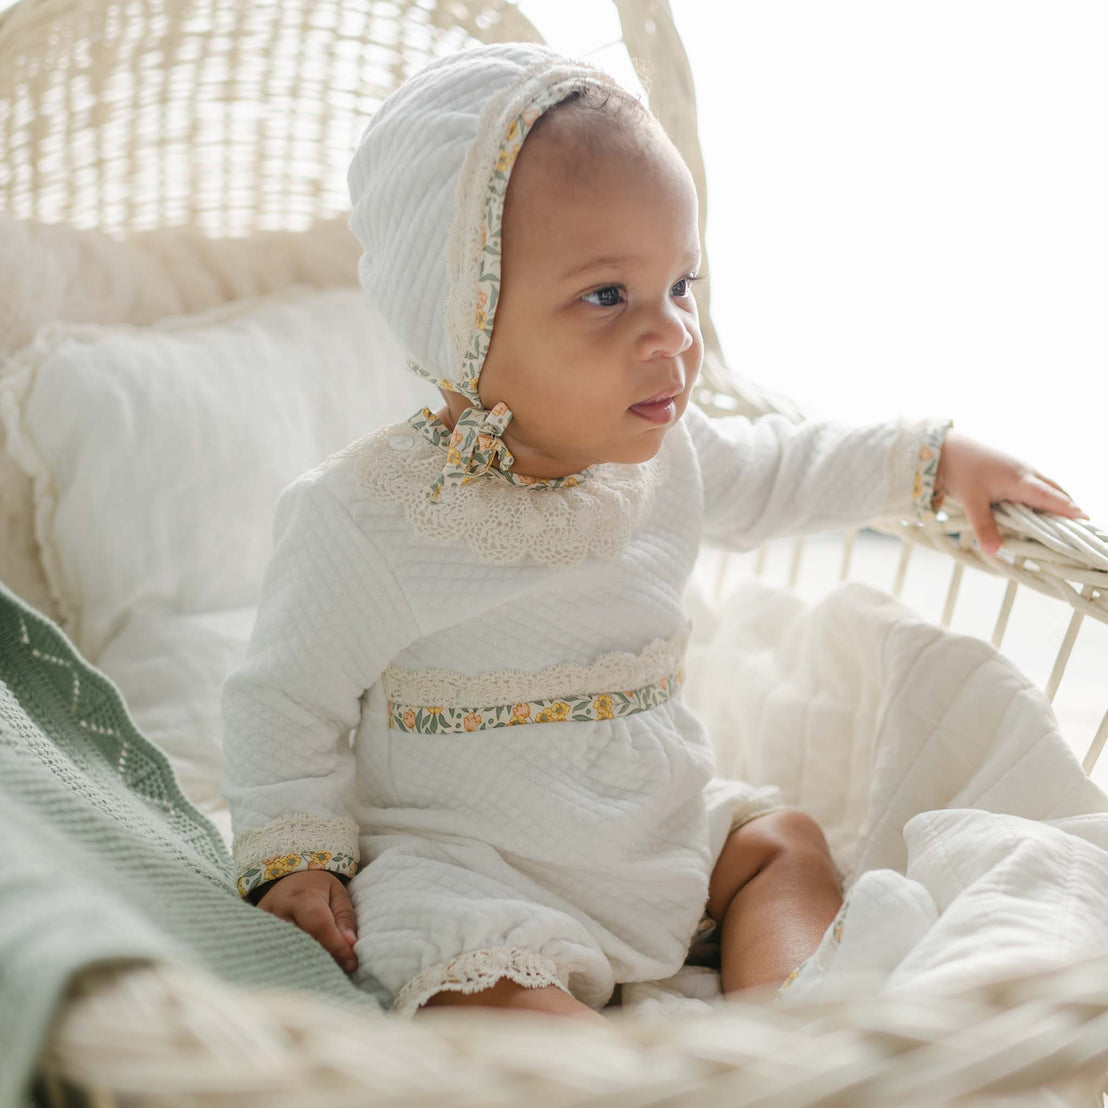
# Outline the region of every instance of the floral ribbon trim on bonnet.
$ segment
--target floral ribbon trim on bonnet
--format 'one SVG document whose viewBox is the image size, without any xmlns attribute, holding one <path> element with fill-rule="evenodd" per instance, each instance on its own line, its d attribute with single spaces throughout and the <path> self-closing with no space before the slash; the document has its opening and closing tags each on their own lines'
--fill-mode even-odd
<svg viewBox="0 0 1108 1108">
<path fill-rule="evenodd" d="M 457 707 L 410 705 L 388 700 L 389 727 L 403 731 L 428 734 L 469 732 L 513 725 L 567 721 L 584 722 L 613 719 L 644 711 L 662 704 L 676 694 L 685 677 L 685 670 L 682 666 L 674 673 L 636 689 L 593 694 L 572 694 L 564 698 L 550 698 L 486 707 Z"/>
<path fill-rule="evenodd" d="M 256 888 L 272 880 L 303 870 L 326 870 L 342 876 L 352 877 L 359 867 L 351 855 L 342 853 L 335 854 L 328 851 L 316 851 L 307 853 L 289 853 L 268 858 L 250 867 L 238 877 L 237 886 L 240 896 L 245 898 Z"/>
<path fill-rule="evenodd" d="M 464 483 L 486 473 L 496 475 L 518 486 L 557 488 L 586 480 L 594 472 L 591 466 L 575 474 L 550 479 L 519 476 L 508 472 L 515 459 L 501 437 L 513 414 L 502 401 L 489 411 L 479 406 L 478 380 L 490 345 L 501 280 L 502 229 L 503 213 L 510 174 L 527 133 L 544 111 L 565 97 L 577 79 L 548 87 L 508 124 L 488 182 L 482 231 L 472 333 L 457 380 L 434 375 L 411 360 L 408 367 L 442 389 L 465 396 L 475 405 L 461 414 L 452 433 L 426 408 L 410 420 L 416 429 L 447 449 L 448 457 L 442 473 L 427 490 L 427 498 L 437 503 L 445 486 Z M 427 427 L 438 423 L 447 441 L 427 434 Z M 420 425 L 420 414 L 426 422 Z"/>
<path fill-rule="evenodd" d="M 948 419 L 936 419 L 928 421 L 919 451 L 918 462 L 914 477 L 913 488 L 913 502 L 920 515 L 927 515 L 939 511 L 945 499 L 946 492 L 935 484 L 942 446 L 947 430 L 952 427 L 952 421 Z"/>
<path fill-rule="evenodd" d="M 443 488 L 449 485 L 464 485 L 486 473 L 497 475 L 518 486 L 572 487 L 592 473 L 592 466 L 579 473 L 555 478 L 539 478 L 514 474 L 508 471 L 515 459 L 500 435 L 511 419 L 511 411 L 501 401 L 491 410 L 468 408 L 461 413 L 452 432 L 427 406 L 408 418 L 408 423 L 427 440 L 447 452 L 447 460 L 442 471 L 427 491 L 427 498 L 438 502 Z"/>
</svg>

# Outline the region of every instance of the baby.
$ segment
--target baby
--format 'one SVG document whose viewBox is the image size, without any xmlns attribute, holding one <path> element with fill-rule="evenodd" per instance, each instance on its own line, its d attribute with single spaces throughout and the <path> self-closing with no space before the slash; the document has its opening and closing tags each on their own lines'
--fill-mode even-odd
<svg viewBox="0 0 1108 1108">
<path fill-rule="evenodd" d="M 792 424 L 782 416 L 710 418 L 689 401 L 703 358 L 694 287 L 702 264 L 694 180 L 649 110 L 602 72 L 529 43 L 470 49 L 432 64 L 389 97 L 370 122 L 350 167 L 351 225 L 363 245 L 359 280 L 394 328 L 414 371 L 437 386 L 446 404 L 373 431 L 294 481 L 277 501 L 273 548 L 246 657 L 224 683 L 225 773 L 240 894 L 313 935 L 359 983 L 404 1016 L 443 1004 L 481 1004 L 598 1018 L 620 983 L 666 978 L 706 948 L 718 954 L 724 992 L 782 984 L 817 945 L 842 904 L 840 878 L 820 828 L 777 790 L 715 776 L 710 737 L 679 695 L 690 623 L 681 600 L 702 541 L 743 552 L 775 536 L 861 525 L 874 517 L 932 512 L 947 492 L 962 504 L 986 553 L 1000 545 L 989 503 L 1005 498 L 1068 516 L 1084 515 L 1055 484 L 1019 462 L 952 431 L 948 420 Z"/>
</svg>

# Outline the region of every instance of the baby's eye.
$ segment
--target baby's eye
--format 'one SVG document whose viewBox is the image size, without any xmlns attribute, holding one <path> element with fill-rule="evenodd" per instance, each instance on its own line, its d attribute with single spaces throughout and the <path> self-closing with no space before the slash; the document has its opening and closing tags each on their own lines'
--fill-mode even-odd
<svg viewBox="0 0 1108 1108">
<path fill-rule="evenodd" d="M 601 307 L 612 307 L 617 306 L 620 302 L 620 290 L 619 286 L 607 286 L 588 293 L 581 298 L 587 302 L 595 304 Z M 596 296 L 602 298 L 599 303 L 588 298 Z M 610 294 L 614 294 L 616 299 L 603 299 Z"/>
<path fill-rule="evenodd" d="M 691 293 L 691 284 L 696 281 L 702 279 L 702 275 L 691 275 L 683 278 L 674 285 L 671 289 L 671 293 L 679 297 L 683 297 Z"/>
</svg>

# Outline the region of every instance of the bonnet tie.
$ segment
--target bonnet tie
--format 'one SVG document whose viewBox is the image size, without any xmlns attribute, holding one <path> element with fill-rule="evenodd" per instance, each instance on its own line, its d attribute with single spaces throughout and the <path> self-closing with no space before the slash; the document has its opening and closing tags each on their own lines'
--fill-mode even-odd
<svg viewBox="0 0 1108 1108">
<path fill-rule="evenodd" d="M 467 407 L 458 417 L 447 444 L 447 459 L 442 471 L 428 490 L 428 496 L 437 501 L 445 485 L 464 485 L 487 472 L 505 476 L 514 462 L 514 457 L 500 436 L 512 418 L 512 412 L 502 400 L 490 410 Z"/>
</svg>

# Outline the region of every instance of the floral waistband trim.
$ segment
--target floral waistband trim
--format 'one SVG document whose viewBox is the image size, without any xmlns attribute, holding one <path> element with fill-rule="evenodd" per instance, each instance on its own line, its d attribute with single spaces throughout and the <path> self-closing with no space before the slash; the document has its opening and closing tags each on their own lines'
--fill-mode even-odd
<svg viewBox="0 0 1108 1108">
<path fill-rule="evenodd" d="M 659 706 L 677 693 L 686 675 L 682 667 L 658 681 L 633 689 L 600 693 L 574 694 L 560 698 L 547 698 L 485 707 L 427 706 L 388 701 L 389 725 L 393 729 L 424 734 L 461 733 L 522 724 L 557 722 L 588 722 L 618 718 Z"/>
</svg>

